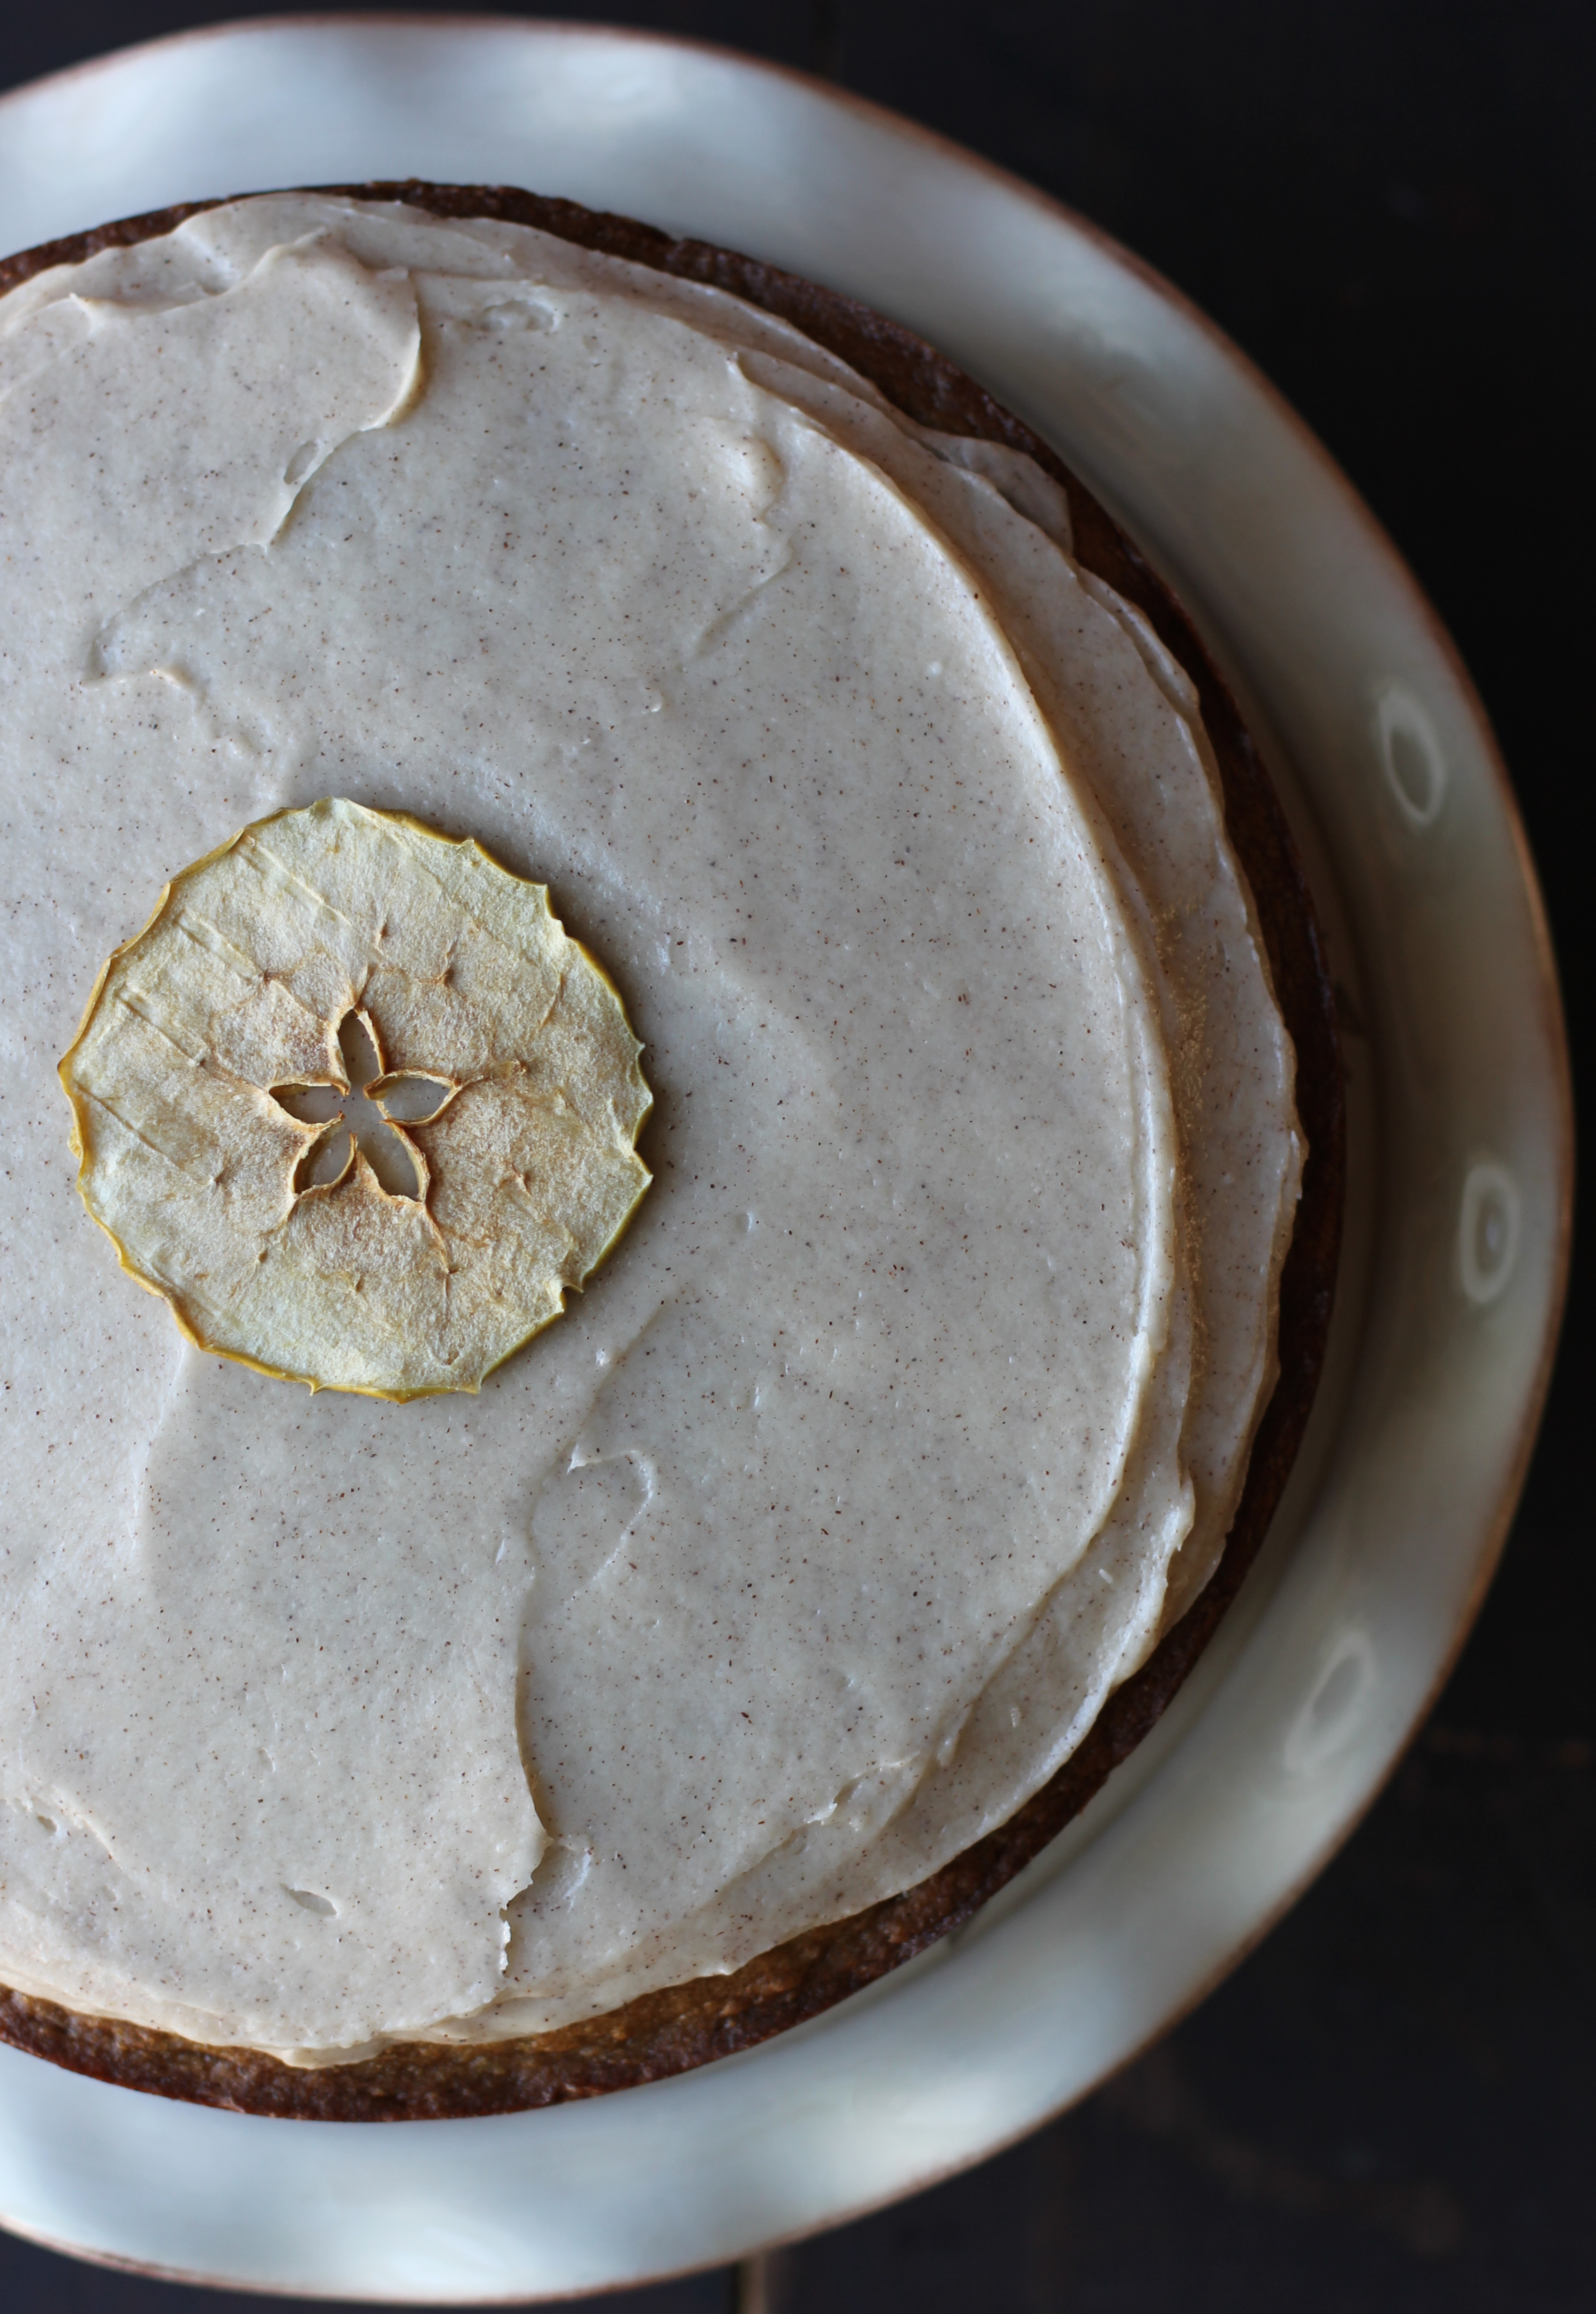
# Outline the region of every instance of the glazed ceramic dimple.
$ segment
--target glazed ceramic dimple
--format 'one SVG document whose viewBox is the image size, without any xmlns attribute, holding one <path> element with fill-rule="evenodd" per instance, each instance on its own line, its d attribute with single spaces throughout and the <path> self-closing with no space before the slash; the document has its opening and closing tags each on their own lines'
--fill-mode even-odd
<svg viewBox="0 0 1596 2314">
<path fill-rule="evenodd" d="M 230 26 L 132 51 L 13 94 L 0 108 L 0 243 L 14 249 L 138 210 L 248 188 L 406 176 L 529 185 L 752 252 L 861 297 L 915 326 L 1059 446 L 1179 586 L 1245 700 L 1299 826 L 1345 999 L 1353 1164 L 1348 1238 L 1328 1373 L 1305 1452 L 1256 1574 L 1177 1703 L 1080 1820 L 962 1935 L 861 1998 L 737 2060 L 625 2095 L 503 2119 L 384 2127 L 284 2124 L 142 2098 L 0 2048 L 0 2218 L 18 2230 L 91 2255 L 267 2291 L 430 2303 L 566 2296 L 725 2260 L 913 2189 L 1015 2137 L 1079 2096 L 1202 1993 L 1318 1869 L 1367 1804 L 1446 1670 L 1487 1581 L 1521 1475 L 1543 1389 L 1565 1260 L 1570 1156 L 1565 1055 L 1538 896 L 1480 709 L 1415 584 L 1324 452 L 1223 340 L 1132 260 L 1040 196 L 906 124 L 803 80 L 717 52 L 636 36 L 507 22 L 348 20 Z"/>
</svg>

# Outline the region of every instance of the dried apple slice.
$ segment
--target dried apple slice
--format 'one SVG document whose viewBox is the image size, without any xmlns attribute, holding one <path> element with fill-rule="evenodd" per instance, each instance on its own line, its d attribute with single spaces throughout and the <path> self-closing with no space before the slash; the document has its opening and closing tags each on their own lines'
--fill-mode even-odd
<svg viewBox="0 0 1596 2314">
<path fill-rule="evenodd" d="M 287 1379 L 397 1400 L 479 1387 L 484 1376 L 558 1315 L 622 1233 L 651 1178 L 633 1145 L 652 1099 L 618 991 L 550 910 L 546 888 L 513 875 L 471 841 L 451 840 L 411 819 L 333 799 L 261 820 L 171 880 L 147 925 L 108 960 L 59 1073 L 73 1107 L 81 1196 L 135 1279 L 168 1300 L 181 1330 L 200 1347 Z"/>
</svg>

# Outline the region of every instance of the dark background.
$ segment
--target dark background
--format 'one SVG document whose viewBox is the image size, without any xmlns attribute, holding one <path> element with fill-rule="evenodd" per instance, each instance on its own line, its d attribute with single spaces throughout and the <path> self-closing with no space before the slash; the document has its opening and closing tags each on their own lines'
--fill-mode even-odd
<svg viewBox="0 0 1596 2314">
<path fill-rule="evenodd" d="M 556 0 L 551 13 L 686 33 L 819 72 L 943 131 L 1083 210 L 1166 273 L 1237 339 L 1308 418 L 1401 545 L 1460 645 L 1499 731 L 1538 855 L 1562 960 L 1577 1068 L 1589 1057 L 1593 1007 L 1578 960 L 1592 873 L 1575 799 L 1592 776 L 1592 435 L 1596 424 L 1596 7 L 1573 0 L 681 0 L 595 8 Z M 1581 1479 L 1596 1327 L 1588 1248 L 1578 1253 L 1562 1356 L 1539 1453 L 1499 1579 L 1429 1726 L 1362 1829 L 1288 1919 L 1192 2019 L 1086 2105 L 980 2169 L 893 2210 L 747 2268 L 617 2297 L 616 2314 L 1581 2314 L 1596 2303 L 1592 2112 L 1592 1488 Z M 252 2300 L 98 2272 L 0 2236 L 0 2299 L 10 2314 L 245 2314 Z M 245 11 L 161 0 L 77 0 L 18 15 L 13 0 L 0 75 L 15 83 L 112 47 Z"/>
</svg>

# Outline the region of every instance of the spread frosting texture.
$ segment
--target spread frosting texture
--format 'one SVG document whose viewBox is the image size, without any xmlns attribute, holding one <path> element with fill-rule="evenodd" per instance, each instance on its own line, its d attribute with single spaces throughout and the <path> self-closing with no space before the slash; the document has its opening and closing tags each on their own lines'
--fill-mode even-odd
<svg viewBox="0 0 1596 2314">
<path fill-rule="evenodd" d="M 1301 1172 L 1291 1056 L 1189 683 L 1138 615 L 1072 561 L 1063 495 L 1025 459 L 918 428 L 800 333 L 732 298 L 512 226 L 297 194 L 208 210 L 163 238 L 40 276 L 0 304 L 0 750 L 4 826 L 5 1382 L 0 1435 L 0 1979 L 77 2007 L 322 2062 L 394 2036 L 533 2032 L 717 1970 L 917 1881 L 1009 1814 L 1057 1767 L 1217 1559 L 1272 1373 L 1274 1299 Z M 472 1399 L 313 1396 L 185 1344 L 84 1216 L 57 1071 L 103 966 L 171 877 L 255 822 L 331 798 L 465 838 L 538 886 L 622 998 L 656 1104 L 641 1148 L 655 1181 L 608 1266 Z M 463 1080 L 472 1055 L 428 1049 L 404 1064 Z M 332 1079 L 342 983 L 316 1016 Z"/>
</svg>

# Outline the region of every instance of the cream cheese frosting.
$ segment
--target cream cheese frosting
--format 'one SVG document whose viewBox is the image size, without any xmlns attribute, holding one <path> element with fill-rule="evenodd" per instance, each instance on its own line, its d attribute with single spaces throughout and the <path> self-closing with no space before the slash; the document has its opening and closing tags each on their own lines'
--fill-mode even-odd
<svg viewBox="0 0 1596 2314">
<path fill-rule="evenodd" d="M 5 1479 L 0 1574 L 0 1979 L 84 2009 L 322 2061 L 394 2037 L 528 2033 L 718 1970 L 915 1882 L 1005 1817 L 1058 1766 L 1218 1557 L 1271 1373 L 1274 1298 L 1301 1176 L 1292 1062 L 1190 684 L 1138 614 L 1072 561 L 1063 496 L 1027 460 L 916 428 L 801 333 L 735 299 L 512 225 L 295 194 L 207 210 L 164 237 L 40 276 L 0 303 L 0 702 L 5 813 Z M 334 795 L 465 836 L 540 884 L 622 990 L 655 1097 L 648 1200 L 579 1303 L 470 1396 L 399 1404 L 301 1390 L 203 1356 L 122 1275 L 78 1203 L 56 1068 L 108 952 L 140 925 L 166 879 L 252 820 Z"/>
</svg>

